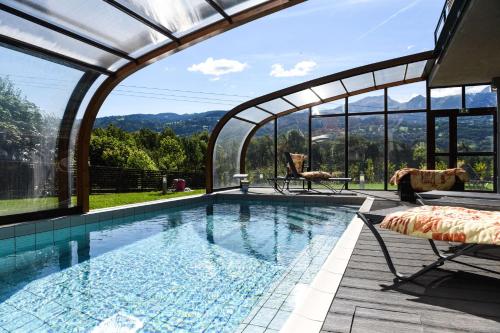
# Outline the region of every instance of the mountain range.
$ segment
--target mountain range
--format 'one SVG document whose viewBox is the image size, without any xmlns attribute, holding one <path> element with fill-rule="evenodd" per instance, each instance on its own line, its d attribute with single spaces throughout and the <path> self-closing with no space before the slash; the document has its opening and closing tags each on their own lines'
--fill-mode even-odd
<svg viewBox="0 0 500 333">
<path fill-rule="evenodd" d="M 166 126 L 171 127 L 176 134 L 182 136 L 188 136 L 201 131 L 206 130 L 211 131 L 219 120 L 227 111 L 219 110 L 212 110 L 212 111 L 190 114 L 178 114 L 173 112 L 156 114 L 136 114 L 121 116 L 110 116 L 97 118 L 94 127 L 99 128 L 106 127 L 111 124 L 130 132 L 136 131 L 142 128 L 148 128 L 154 131 L 160 131 Z M 349 102 L 349 113 L 364 112 L 371 112 L 383 111 L 384 103 L 384 99 L 382 95 L 379 96 L 368 96 L 354 102 Z M 405 102 L 400 102 L 388 97 L 388 110 L 414 110 L 425 109 L 426 101 L 424 96 L 418 95 Z M 293 128 L 298 128 L 304 130 L 307 128 L 307 116 L 302 112 L 297 112 L 284 117 L 280 118 L 279 123 L 280 129 L 286 131 Z M 496 105 L 495 94 L 488 92 L 489 88 L 485 88 L 484 90 L 473 94 L 466 94 L 466 105 L 473 106 Z M 452 96 L 436 97 L 431 98 L 431 104 L 434 109 L 451 109 L 459 107 L 461 95 L 450 95 Z M 322 109 L 321 114 L 338 113 L 342 111 L 342 106 L 331 109 Z M 265 128 L 258 132 L 267 132 Z"/>
</svg>

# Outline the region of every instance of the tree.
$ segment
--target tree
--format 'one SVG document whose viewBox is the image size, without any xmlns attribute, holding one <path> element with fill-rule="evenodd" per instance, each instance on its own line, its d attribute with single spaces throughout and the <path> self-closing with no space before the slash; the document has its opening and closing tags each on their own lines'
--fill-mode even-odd
<svg viewBox="0 0 500 333">
<path fill-rule="evenodd" d="M 427 156 L 427 147 L 425 142 L 418 142 L 418 143 L 414 145 L 413 152 L 413 158 L 415 162 L 416 165 L 419 165 L 426 164 Z"/>
<path fill-rule="evenodd" d="M 32 161 L 45 156 L 47 152 L 43 152 L 44 135 L 48 124 L 45 120 L 39 108 L 33 103 L 27 100 L 22 94 L 21 90 L 15 88 L 14 84 L 7 78 L 0 78 L 0 157 L 7 160 Z M 52 147 L 55 145 L 45 145 Z"/>
<path fill-rule="evenodd" d="M 183 147 L 177 139 L 172 137 L 165 137 L 160 141 L 159 158 L 158 165 L 160 169 L 165 170 L 178 170 L 182 165 L 186 157 Z"/>
<path fill-rule="evenodd" d="M 158 170 L 157 166 L 147 153 L 141 150 L 130 150 L 126 165 L 127 168 L 132 168 L 144 170 Z"/>
</svg>

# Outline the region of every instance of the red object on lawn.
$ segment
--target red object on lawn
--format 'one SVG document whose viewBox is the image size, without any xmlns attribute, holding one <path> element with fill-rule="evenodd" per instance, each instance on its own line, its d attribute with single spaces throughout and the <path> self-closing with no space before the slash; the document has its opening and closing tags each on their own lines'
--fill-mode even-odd
<svg viewBox="0 0 500 333">
<path fill-rule="evenodd" d="M 183 179 L 174 179 L 173 182 L 173 187 L 174 187 L 176 192 L 183 192 L 185 189 L 186 185 L 186 181 Z"/>
</svg>

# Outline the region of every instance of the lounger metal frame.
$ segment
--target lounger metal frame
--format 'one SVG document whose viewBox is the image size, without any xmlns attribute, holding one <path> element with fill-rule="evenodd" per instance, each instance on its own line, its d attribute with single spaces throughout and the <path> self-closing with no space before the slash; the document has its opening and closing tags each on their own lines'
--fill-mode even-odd
<svg viewBox="0 0 500 333">
<path fill-rule="evenodd" d="M 448 255 L 442 254 L 438 249 L 433 240 L 429 239 L 430 247 L 438 259 L 430 264 L 425 266 L 418 271 L 410 275 L 405 275 L 401 273 L 396 269 L 387 247 L 382 237 L 375 226 L 383 221 L 383 217 L 379 215 L 373 215 L 357 212 L 358 216 L 370 230 L 374 235 L 380 246 L 390 271 L 394 274 L 397 279 L 403 281 L 410 281 L 433 269 L 443 265 L 445 262 L 450 261 L 492 273 L 499 274 L 500 273 L 489 269 L 466 263 L 455 260 L 455 258 L 464 255 L 471 255 L 482 249 L 494 247 L 493 245 L 471 244 L 463 244 L 463 245 L 450 248 L 453 253 Z M 483 256 L 478 256 L 484 259 L 495 260 L 497 258 L 490 258 Z"/>
</svg>

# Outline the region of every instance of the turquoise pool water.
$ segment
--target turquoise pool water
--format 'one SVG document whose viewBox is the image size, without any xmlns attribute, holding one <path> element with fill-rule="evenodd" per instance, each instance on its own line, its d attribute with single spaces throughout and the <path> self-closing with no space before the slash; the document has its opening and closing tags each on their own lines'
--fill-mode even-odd
<svg viewBox="0 0 500 333">
<path fill-rule="evenodd" d="M 234 332 L 262 297 L 283 276 L 298 257 L 313 262 L 318 253 L 328 253 L 348 225 L 357 210 L 353 207 L 312 206 L 285 204 L 227 202 L 205 205 L 189 206 L 26 236 L 0 241 L 0 332 L 111 332 L 121 328 L 123 332 Z"/>
</svg>

